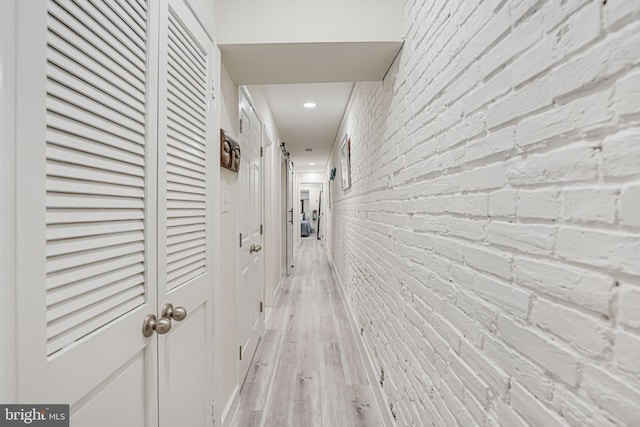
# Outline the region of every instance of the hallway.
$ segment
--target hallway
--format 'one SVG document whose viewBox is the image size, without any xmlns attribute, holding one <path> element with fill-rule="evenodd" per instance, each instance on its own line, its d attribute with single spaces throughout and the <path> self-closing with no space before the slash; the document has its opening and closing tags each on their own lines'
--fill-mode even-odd
<svg viewBox="0 0 640 427">
<path fill-rule="evenodd" d="M 72 427 L 414 426 L 449 427 L 640 427 L 640 0 L 321 1 L 317 2 L 199 0 L 5 0 L 0 18 L 0 385 L 0 424 L 61 404 Z"/>
<path fill-rule="evenodd" d="M 239 410 L 233 425 L 237 427 L 270 426 L 364 426 L 371 427 L 384 425 L 375 403 L 372 386 L 368 380 L 349 322 L 339 289 L 331 273 L 331 267 L 322 243 L 313 236 L 302 240 L 295 255 L 293 272 L 278 291 L 275 304 L 244 385 L 240 393 Z"/>
</svg>

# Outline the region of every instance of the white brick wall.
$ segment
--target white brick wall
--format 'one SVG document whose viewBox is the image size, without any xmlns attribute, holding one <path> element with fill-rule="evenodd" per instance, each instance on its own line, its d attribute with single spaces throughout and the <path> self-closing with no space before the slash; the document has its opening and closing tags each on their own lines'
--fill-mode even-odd
<svg viewBox="0 0 640 427">
<path fill-rule="evenodd" d="M 328 212 L 327 243 L 373 360 L 386 373 L 383 388 L 399 425 L 604 426 L 640 424 L 640 0 L 451 0 L 447 1 L 405 0 L 406 45 L 384 82 L 357 83 L 338 140 L 347 132 L 352 142 L 352 188 L 342 192 L 338 179 L 331 184 L 332 209 Z M 337 144 L 328 167 L 340 167 Z"/>
</svg>

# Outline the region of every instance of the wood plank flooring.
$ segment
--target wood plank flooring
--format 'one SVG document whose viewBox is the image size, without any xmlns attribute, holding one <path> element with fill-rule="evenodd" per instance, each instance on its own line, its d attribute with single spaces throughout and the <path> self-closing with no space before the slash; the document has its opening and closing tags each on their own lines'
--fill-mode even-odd
<svg viewBox="0 0 640 427">
<path fill-rule="evenodd" d="M 322 244 L 313 236 L 303 239 L 295 256 L 293 273 L 279 289 L 274 308 L 239 397 L 239 410 L 233 423 L 234 427 L 316 426 L 373 427 L 382 426 L 383 422 L 376 407 L 372 387 L 368 380 L 356 342 L 349 324 L 346 309 L 332 275 L 330 265 Z"/>
</svg>

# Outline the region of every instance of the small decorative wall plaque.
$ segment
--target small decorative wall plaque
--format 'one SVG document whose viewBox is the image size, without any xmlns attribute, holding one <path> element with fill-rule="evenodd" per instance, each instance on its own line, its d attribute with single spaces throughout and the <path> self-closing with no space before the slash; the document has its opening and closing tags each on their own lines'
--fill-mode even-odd
<svg viewBox="0 0 640 427">
<path fill-rule="evenodd" d="M 225 131 L 221 128 L 220 133 L 220 162 L 221 166 L 232 171 L 237 173 L 239 171 L 241 154 L 239 143 L 235 140 Z"/>
</svg>

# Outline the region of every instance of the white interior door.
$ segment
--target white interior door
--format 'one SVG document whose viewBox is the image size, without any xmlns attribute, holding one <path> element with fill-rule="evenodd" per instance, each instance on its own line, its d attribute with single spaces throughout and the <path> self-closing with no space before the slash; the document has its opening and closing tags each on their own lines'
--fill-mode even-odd
<svg viewBox="0 0 640 427">
<path fill-rule="evenodd" d="M 160 81 L 159 90 L 160 103 L 158 183 L 158 316 L 169 317 L 165 307 L 173 306 L 175 310 L 170 331 L 158 339 L 160 426 L 206 426 L 211 420 L 212 385 L 211 381 L 213 369 L 211 357 L 213 273 L 211 220 L 213 196 L 213 180 L 217 167 L 213 160 L 218 147 L 213 124 L 214 115 L 212 87 L 215 55 L 213 41 L 184 0 L 170 0 L 161 13 L 159 68 Z M 186 309 L 186 317 L 182 319 L 181 310 Z"/>
<path fill-rule="evenodd" d="M 159 48 L 168 27 L 188 23 L 192 35 L 197 32 L 193 14 L 183 3 L 170 2 L 177 24 L 171 24 L 167 1 L 122 0 L 114 1 L 62 0 L 18 2 L 17 161 L 17 250 L 18 400 L 22 402 L 65 403 L 71 404 L 71 423 L 74 427 L 127 425 L 136 426 L 179 425 L 174 416 L 195 413 L 189 426 L 211 425 L 209 405 L 193 392 L 210 398 L 201 382 L 207 377 L 206 346 L 211 343 L 207 308 L 211 306 L 201 278 L 210 281 L 210 244 L 205 238 L 199 247 L 200 264 L 187 275 L 178 273 L 179 251 L 189 251 L 173 239 L 172 221 L 184 213 L 181 198 L 171 192 L 178 172 L 169 156 L 171 115 L 165 111 L 186 100 L 171 99 L 159 86 L 171 87 L 170 77 L 159 78 L 159 54 L 172 47 Z M 160 317 L 160 308 L 169 300 L 188 309 L 187 321 L 175 322 L 167 335 L 143 336 L 143 321 L 149 313 Z M 209 207 L 201 206 L 192 210 L 206 236 Z M 204 102 L 209 114 L 209 83 L 197 101 Z M 192 369 L 202 369 L 195 383 Z M 211 40 L 204 51 L 208 62 Z M 189 399 L 177 397 L 188 389 Z M 193 175 L 190 187 L 198 187 Z"/>
<path fill-rule="evenodd" d="M 295 193 L 294 184 L 294 170 L 293 163 L 287 159 L 287 213 L 286 211 L 287 219 L 287 257 L 286 255 L 287 263 L 287 275 L 291 274 L 293 258 L 294 241 L 293 232 L 301 232 L 294 229 L 294 214 L 295 210 L 294 208 L 297 196 Z"/>
<path fill-rule="evenodd" d="M 247 99 L 241 94 L 240 115 L 242 121 L 240 134 L 241 158 L 239 183 L 240 199 L 240 242 L 239 255 L 240 264 L 238 298 L 238 335 L 240 364 L 239 381 L 243 383 L 259 339 L 264 329 L 264 322 L 262 298 L 264 291 L 264 258 L 262 248 L 262 160 L 260 150 L 262 125 Z"/>
<path fill-rule="evenodd" d="M 18 195 L 17 259 L 18 315 L 18 399 L 23 402 L 70 403 L 73 426 L 158 425 L 157 379 L 157 335 L 145 339 L 141 332 L 144 317 L 157 311 L 156 268 L 156 219 L 157 209 L 156 166 L 157 104 L 156 100 L 158 28 L 156 2 L 100 2 L 57 0 L 18 3 L 18 142 L 17 177 Z"/>
</svg>

